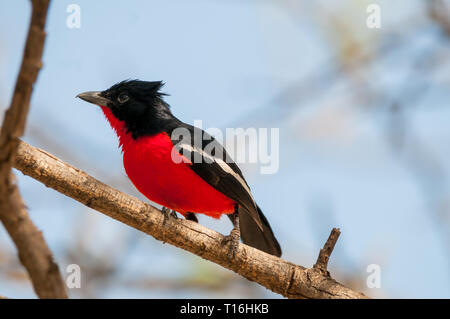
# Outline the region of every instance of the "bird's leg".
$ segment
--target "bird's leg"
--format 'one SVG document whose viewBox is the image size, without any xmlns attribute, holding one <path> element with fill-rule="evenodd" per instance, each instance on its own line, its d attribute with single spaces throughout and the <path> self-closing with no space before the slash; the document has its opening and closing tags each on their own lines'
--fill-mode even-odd
<svg viewBox="0 0 450 319">
<path fill-rule="evenodd" d="M 239 223 L 238 206 L 239 205 L 235 204 L 235 209 L 233 214 L 228 215 L 233 224 L 233 228 L 229 235 L 225 236 L 222 241 L 222 244 L 226 244 L 230 241 L 230 260 L 235 257 L 236 254 L 238 249 L 240 237 L 240 228 Z"/>
<path fill-rule="evenodd" d="M 163 225 L 165 225 L 167 221 L 170 217 L 173 217 L 174 219 L 178 219 L 178 217 L 175 210 L 170 210 L 169 208 L 163 207 L 162 206 L 161 210 L 164 216 Z"/>
</svg>

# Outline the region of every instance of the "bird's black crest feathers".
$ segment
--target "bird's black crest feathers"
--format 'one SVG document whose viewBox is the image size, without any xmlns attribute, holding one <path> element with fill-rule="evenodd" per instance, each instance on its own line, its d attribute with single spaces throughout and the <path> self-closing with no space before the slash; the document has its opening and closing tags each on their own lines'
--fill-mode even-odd
<svg viewBox="0 0 450 319">
<path fill-rule="evenodd" d="M 169 105 L 163 99 L 167 94 L 160 91 L 164 84 L 162 81 L 153 81 L 125 80 L 114 85 L 100 94 L 111 101 L 108 106 L 116 117 L 126 123 L 127 130 L 132 134 L 133 138 L 137 138 L 144 135 L 151 135 L 160 132 L 160 128 L 167 122 L 174 118 L 170 111 Z"/>
<path fill-rule="evenodd" d="M 163 81 L 142 81 L 135 79 L 129 79 L 116 83 L 105 92 L 120 93 L 125 91 L 131 94 L 143 95 L 147 95 L 151 96 L 158 97 L 168 96 L 169 95 L 160 91 L 165 84 Z"/>
</svg>

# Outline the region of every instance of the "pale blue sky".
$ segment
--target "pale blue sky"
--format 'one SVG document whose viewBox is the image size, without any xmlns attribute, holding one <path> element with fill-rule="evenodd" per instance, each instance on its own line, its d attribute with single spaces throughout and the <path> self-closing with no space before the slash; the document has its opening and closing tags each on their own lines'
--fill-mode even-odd
<svg viewBox="0 0 450 319">
<path fill-rule="evenodd" d="M 69 148 L 81 169 L 92 173 L 98 167 L 99 178 L 124 176 L 116 139 L 98 109 L 74 98 L 79 92 L 104 89 L 123 79 L 164 80 L 166 84 L 164 91 L 170 94 L 167 100 L 176 116 L 189 123 L 201 118 L 205 127 L 231 127 L 235 126 L 280 127 L 280 171 L 273 175 L 261 175 L 250 167 L 244 170 L 255 197 L 273 225 L 283 247 L 285 259 L 306 266 L 312 265 L 320 248 L 333 226 L 341 227 L 342 234 L 331 261 L 330 270 L 350 268 L 365 280 L 367 264 L 380 264 L 382 271 L 382 295 L 389 297 L 450 297 L 449 261 L 443 252 L 448 249 L 432 221 L 427 203 L 413 176 L 390 150 L 380 129 L 385 120 L 383 113 L 362 111 L 365 105 L 348 105 L 348 86 L 344 83 L 333 86 L 321 96 L 296 100 L 298 108 L 288 111 L 272 103 L 284 87 L 320 68 L 331 55 L 327 36 L 308 18 L 300 22 L 274 3 L 251 1 L 102 1 L 53 1 L 49 13 L 43 68 L 35 87 L 25 140 L 37 146 L 48 149 L 42 139 L 35 138 L 33 128 L 53 137 L 55 142 Z M 58 260 L 63 246 L 74 240 L 69 229 L 87 215 L 79 204 L 18 173 L 21 190 L 33 219 L 43 231 Z M 28 1 L 4 1 L 0 2 L 0 106 L 5 107 L 9 102 L 19 66 L 30 10 Z M 416 131 L 445 166 L 444 170 L 448 175 L 449 138 L 448 79 L 436 77 L 431 81 L 431 89 L 409 115 Z M 137 234 L 139 244 L 130 251 L 124 265 L 124 274 L 155 273 L 164 276 L 182 273 L 189 254 Z M 433 30 L 427 30 L 411 40 L 413 49 L 400 51 L 381 61 L 373 72 L 373 86 L 394 92 L 398 82 L 407 77 L 411 68 L 409 61 L 433 40 Z M 162 291 L 138 291 L 125 289 L 111 283 L 101 297 L 209 297 L 208 291 L 185 291 L 173 294 Z M 107 243 L 124 232 L 125 227 L 93 211 L 99 230 L 90 243 L 99 251 L 113 249 Z M 81 29 L 66 28 L 66 6 L 75 2 L 81 6 Z M 319 104 L 333 115 L 320 132 L 308 126 L 322 115 L 317 110 Z M 33 297 L 31 290 L 8 285 L 0 294 L 14 297 Z M 203 216 L 199 222 L 226 233 L 230 229 L 228 221 L 217 222 Z M 326 211 L 330 206 L 333 216 L 320 215 L 322 205 Z M 336 123 L 346 128 L 334 135 L 333 130 Z M 8 242 L 4 233 L 0 231 L 0 240 Z M 377 297 L 380 291 L 366 291 Z M 404 8 L 409 7 L 404 0 L 399 2 Z M 341 0 L 332 3 L 339 8 Z M 268 297 L 277 296 L 265 291 Z"/>
</svg>

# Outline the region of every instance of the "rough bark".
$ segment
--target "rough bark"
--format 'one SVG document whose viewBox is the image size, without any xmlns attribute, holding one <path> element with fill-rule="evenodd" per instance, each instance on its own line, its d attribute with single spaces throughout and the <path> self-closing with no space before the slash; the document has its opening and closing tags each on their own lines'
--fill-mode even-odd
<svg viewBox="0 0 450 319">
<path fill-rule="evenodd" d="M 336 228 L 333 228 L 324 246 L 320 251 L 316 262 L 313 267 L 314 268 L 320 271 L 325 275 L 329 275 L 328 271 L 327 270 L 329 259 L 333 251 L 337 241 L 340 235 L 340 230 Z"/>
<path fill-rule="evenodd" d="M 368 298 L 361 293 L 352 290 L 333 280 L 330 276 L 315 268 L 307 268 L 297 265 L 242 244 L 239 245 L 235 258 L 230 263 L 228 247 L 221 244 L 223 235 L 194 222 L 188 220 L 166 217 L 157 209 L 129 195 L 123 193 L 97 180 L 86 173 L 66 163 L 43 150 L 35 148 L 21 141 L 14 166 L 25 174 L 97 211 L 150 235 L 159 240 L 183 249 L 238 273 L 244 277 L 288 298 Z"/>
<path fill-rule="evenodd" d="M 0 138 L 0 219 L 17 247 L 19 259 L 26 269 L 29 275 L 36 293 L 41 298 L 67 298 L 63 281 L 58 268 L 46 243 L 43 236 L 30 219 L 23 201 L 15 182 L 14 176 L 11 169 L 17 151 L 17 147 L 24 132 L 34 83 L 42 66 L 41 59 L 46 35 L 44 30 L 49 2 L 48 0 L 32 0 L 32 15 L 27 37 L 23 58 L 10 107 L 6 112 L 1 129 Z"/>
</svg>

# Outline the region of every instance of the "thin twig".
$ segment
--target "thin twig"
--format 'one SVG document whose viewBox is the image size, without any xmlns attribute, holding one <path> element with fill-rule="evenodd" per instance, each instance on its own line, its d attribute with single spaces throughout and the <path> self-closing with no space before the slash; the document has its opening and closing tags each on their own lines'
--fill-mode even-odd
<svg viewBox="0 0 450 319">
<path fill-rule="evenodd" d="M 150 235 L 159 240 L 181 248 L 233 271 L 252 281 L 256 282 L 277 293 L 290 298 L 368 298 L 361 293 L 351 290 L 315 269 L 309 269 L 296 265 L 243 244 L 239 245 L 234 259 L 230 263 L 228 247 L 222 244 L 224 236 L 197 223 L 188 220 L 169 218 L 164 222 L 164 217 L 160 210 L 133 197 L 116 190 L 46 152 L 21 141 L 14 166 L 25 174 L 97 211 Z"/>
<path fill-rule="evenodd" d="M 324 274 L 328 276 L 329 276 L 329 274 L 327 270 L 329 259 L 334 249 L 336 243 L 340 235 L 340 230 L 337 228 L 333 228 L 327 240 L 322 249 L 321 249 L 316 262 L 313 267 L 313 268 L 318 270 Z"/>
<path fill-rule="evenodd" d="M 10 107 L 6 112 L 0 134 L 0 219 L 17 247 L 19 258 L 29 274 L 36 294 L 41 298 L 67 298 L 65 286 L 57 266 L 42 234 L 33 223 L 29 216 L 18 188 L 15 183 L 15 178 L 11 170 L 19 142 L 25 128 L 33 87 L 42 64 L 41 60 L 45 39 L 45 26 L 48 8 L 49 0 L 32 0 L 32 15 L 22 61 Z"/>
</svg>

